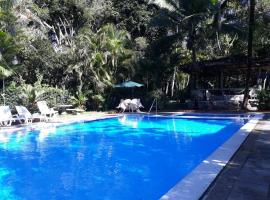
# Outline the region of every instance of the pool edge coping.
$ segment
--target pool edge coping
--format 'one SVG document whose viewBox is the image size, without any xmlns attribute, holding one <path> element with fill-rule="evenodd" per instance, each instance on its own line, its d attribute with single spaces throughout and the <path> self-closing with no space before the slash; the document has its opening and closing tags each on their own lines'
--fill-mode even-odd
<svg viewBox="0 0 270 200">
<path fill-rule="evenodd" d="M 75 119 L 59 121 L 55 121 L 41 122 L 29 124 L 21 124 L 13 126 L 7 127 L 2 127 L 5 129 L 0 129 L 0 133 L 12 133 L 16 131 L 28 131 L 39 130 L 45 127 L 47 128 L 51 126 L 59 126 L 68 125 L 76 123 L 83 123 L 102 120 L 113 118 L 116 118 L 122 115 L 106 115 L 104 116 L 100 116 L 96 118 L 84 119 Z"/>
<path fill-rule="evenodd" d="M 225 142 L 209 156 L 204 160 L 193 170 L 177 183 L 163 195 L 161 196 L 160 200 L 195 200 L 200 199 L 205 192 L 218 175 L 227 164 L 233 156 L 239 149 L 248 136 L 251 131 L 255 128 L 257 124 L 264 116 L 264 114 L 254 114 L 256 115 L 252 118 Z"/>
</svg>

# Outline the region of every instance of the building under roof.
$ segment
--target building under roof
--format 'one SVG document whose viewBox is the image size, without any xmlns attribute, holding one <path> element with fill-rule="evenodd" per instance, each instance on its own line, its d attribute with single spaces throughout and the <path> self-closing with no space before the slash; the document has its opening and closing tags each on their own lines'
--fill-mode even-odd
<svg viewBox="0 0 270 200">
<path fill-rule="evenodd" d="M 246 56 L 232 56 L 234 57 L 219 58 L 221 59 L 202 61 L 198 62 L 194 65 L 192 63 L 180 66 L 181 70 L 188 73 L 192 76 L 193 83 L 191 83 L 193 89 L 199 89 L 216 88 L 239 87 L 244 87 L 241 85 L 244 81 L 247 68 L 247 60 Z M 269 87 L 270 65 L 270 58 L 256 58 L 252 60 L 251 69 L 251 80 L 250 85 L 261 84 L 265 88 Z M 211 82 L 213 82 L 214 86 L 211 86 Z"/>
</svg>

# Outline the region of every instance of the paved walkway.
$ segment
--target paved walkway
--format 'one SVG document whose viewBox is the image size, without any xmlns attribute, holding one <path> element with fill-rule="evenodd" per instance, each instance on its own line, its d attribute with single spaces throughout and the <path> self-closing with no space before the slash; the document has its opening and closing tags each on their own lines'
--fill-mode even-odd
<svg viewBox="0 0 270 200">
<path fill-rule="evenodd" d="M 270 121 L 268 116 L 267 120 L 260 121 L 253 132 L 249 135 L 247 139 L 237 152 L 229 163 L 217 178 L 215 182 L 209 188 L 201 199 L 204 200 L 270 200 Z"/>
</svg>

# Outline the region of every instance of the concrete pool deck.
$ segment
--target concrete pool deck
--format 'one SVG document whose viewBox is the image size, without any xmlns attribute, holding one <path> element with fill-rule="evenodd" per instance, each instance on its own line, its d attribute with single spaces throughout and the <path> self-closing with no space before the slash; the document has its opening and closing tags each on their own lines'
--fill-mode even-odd
<svg viewBox="0 0 270 200">
<path fill-rule="evenodd" d="M 215 180 L 201 198 L 201 200 L 269 200 L 270 198 L 270 119 L 270 114 L 267 114 L 264 119 L 259 121 L 255 128 L 249 135 L 246 140 Z"/>
</svg>

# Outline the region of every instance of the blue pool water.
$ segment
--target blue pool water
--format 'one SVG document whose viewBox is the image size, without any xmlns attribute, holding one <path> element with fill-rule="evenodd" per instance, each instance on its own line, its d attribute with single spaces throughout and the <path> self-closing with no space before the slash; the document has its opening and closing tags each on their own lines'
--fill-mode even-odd
<svg viewBox="0 0 270 200">
<path fill-rule="evenodd" d="M 156 118 L 139 115 L 127 115 L 123 117 L 89 122 L 71 124 L 57 127 L 51 126 L 42 130 L 22 131 L 11 133 L 0 133 L 0 200 L 6 200 L 110 200 L 147 200 L 158 199 L 229 138 L 244 124 L 244 120 L 231 120 L 181 119 L 165 117 Z"/>
</svg>

